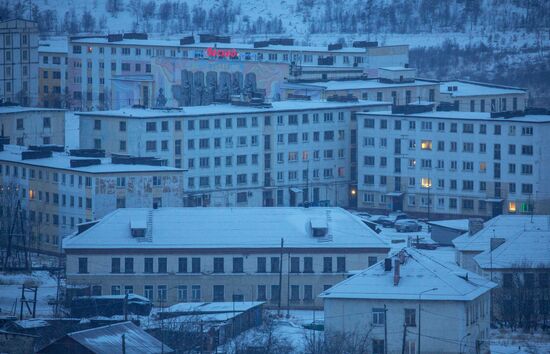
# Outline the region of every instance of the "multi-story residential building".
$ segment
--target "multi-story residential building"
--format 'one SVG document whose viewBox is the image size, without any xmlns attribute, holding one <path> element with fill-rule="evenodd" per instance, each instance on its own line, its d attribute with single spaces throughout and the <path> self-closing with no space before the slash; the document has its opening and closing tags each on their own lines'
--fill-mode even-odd
<svg viewBox="0 0 550 354">
<path fill-rule="evenodd" d="M 494 315 L 496 319 L 517 326 L 528 328 L 545 321 L 550 317 L 550 293 L 549 289 L 550 265 L 550 215 L 501 215 L 488 221 L 478 229 L 473 230 L 453 240 L 456 250 L 457 260 L 462 266 L 478 273 L 489 279 L 498 283 L 499 287 L 493 291 Z"/>
<path fill-rule="evenodd" d="M 386 101 L 398 105 L 431 102 L 436 104 L 440 101 L 439 88 L 440 84 L 439 81 L 420 79 L 415 78 L 415 74 L 416 70 L 411 68 L 380 68 L 378 78 L 371 78 L 359 80 L 310 81 L 293 81 L 285 82 L 281 87 L 281 96 L 283 100 L 292 97 L 308 96 L 312 99 L 325 99 L 333 95 L 351 95 L 366 100 Z"/>
<path fill-rule="evenodd" d="M 67 52 L 67 41 L 55 40 L 57 41 L 41 41 L 38 49 L 39 61 L 38 65 L 39 69 L 38 78 L 39 82 L 38 89 L 39 100 L 38 104 L 43 107 L 70 107 L 67 84 L 67 65 L 68 61 Z"/>
<path fill-rule="evenodd" d="M 444 263 L 434 260 L 431 256 L 413 248 L 406 248 L 398 253 L 324 291 L 320 296 L 324 300 L 325 324 L 325 340 L 344 340 L 346 344 L 360 343 L 368 348 L 368 352 L 376 354 L 419 353 L 489 353 L 488 342 L 490 326 L 490 313 L 491 299 L 489 291 L 497 285 L 484 278 L 450 263 Z"/>
<path fill-rule="evenodd" d="M 36 106 L 38 97 L 38 28 L 36 22 L 22 19 L 13 19 L 0 22 L 0 102 L 12 102 L 21 104 L 27 106 Z"/>
<path fill-rule="evenodd" d="M 359 208 L 378 210 L 403 210 L 415 214 L 442 217 L 453 215 L 476 216 L 487 218 L 503 213 L 530 213 L 533 209 L 542 214 L 550 211 L 550 156 L 545 152 L 550 151 L 550 144 L 546 137 L 550 132 L 550 115 L 528 115 L 505 118 L 498 114 L 453 111 L 398 114 L 387 112 L 357 113 L 359 150 L 358 171 Z"/>
<path fill-rule="evenodd" d="M 455 110 L 469 112 L 494 112 L 517 111 L 523 111 L 527 106 L 527 90 L 521 88 L 461 80 L 447 81 L 441 83 L 440 88 L 441 101 L 446 103 L 449 108 Z"/>
<path fill-rule="evenodd" d="M 16 216 L 17 204 L 19 200 L 30 246 L 45 251 L 59 252 L 61 238 L 75 231 L 79 224 L 100 218 L 117 208 L 138 207 L 182 206 L 183 197 L 182 192 L 183 176 L 181 170 L 169 167 L 148 165 L 139 163 L 155 163 L 150 160 L 145 162 L 134 159 L 113 160 L 105 158 L 97 158 L 102 154 L 95 152 L 95 158 L 77 156 L 87 151 L 73 151 L 71 155 L 64 152 L 52 152 L 53 149 L 63 151 L 63 147 L 43 147 L 30 150 L 14 145 L 3 145 L 0 154 L 0 182 L 2 186 L 0 215 L 3 229 L 6 233 Z"/>
<path fill-rule="evenodd" d="M 356 155 L 356 112 L 367 110 L 386 110 L 389 106 L 388 102 L 356 101 L 347 102 L 331 101 L 287 101 L 277 102 L 261 107 L 224 104 L 190 107 L 172 110 L 127 109 L 112 111 L 99 111 L 80 113 L 80 148 L 102 149 L 115 154 L 130 154 L 136 156 L 152 156 L 167 160 L 169 165 L 186 169 L 185 184 L 187 205 L 238 206 L 295 206 L 307 202 L 345 206 L 355 205 Z"/>
<path fill-rule="evenodd" d="M 390 246 L 356 217 L 341 208 L 171 208 L 149 209 L 119 209 L 101 219 L 91 227 L 64 240 L 63 248 L 67 256 L 67 284 L 91 286 L 91 294 L 120 294 L 126 292 L 141 294 L 157 303 L 166 304 L 193 301 L 266 301 L 273 307 L 279 306 L 297 308 L 318 308 L 322 304 L 316 295 L 347 277 L 349 270 L 364 268 L 385 257 Z"/>
<path fill-rule="evenodd" d="M 12 143 L 22 146 L 37 145 L 47 145 L 52 144 L 65 146 L 65 123 L 67 112 L 62 109 L 53 109 L 15 106 L 0 106 L 0 135 L 6 136 L 10 138 Z"/>
<path fill-rule="evenodd" d="M 68 61 L 68 84 L 72 107 L 83 110 L 127 107 L 136 104 L 155 107 L 158 96 L 167 96 L 168 100 L 180 98 L 182 90 L 171 87 L 181 76 L 180 70 L 204 66 L 200 75 L 194 75 L 191 84 L 200 81 L 205 91 L 210 91 L 212 81 L 216 82 L 211 89 L 221 88 L 217 95 L 221 95 L 226 82 L 223 78 L 208 78 L 212 72 L 233 76 L 227 86 L 231 89 L 238 85 L 241 91 L 246 80 L 236 77 L 235 72 L 251 71 L 260 81 L 257 87 L 270 92 L 275 81 L 281 81 L 285 76 L 302 77 L 336 77 L 349 74 L 341 70 L 361 68 L 372 76 L 376 76 L 379 66 L 408 66 L 408 45 L 379 47 L 377 43 L 357 42 L 354 47 L 329 46 L 323 47 L 293 46 L 293 40 L 274 40 L 250 44 L 228 43 L 229 37 L 211 37 L 201 36 L 200 43 L 195 43 L 195 38 L 189 37 L 179 40 L 149 40 L 146 34 L 127 33 L 116 35 L 71 38 L 69 42 Z M 238 63 L 239 68 L 227 70 L 234 63 Z M 327 72 L 326 68 L 334 68 L 334 72 Z M 275 92 L 268 97 L 276 97 Z"/>
</svg>

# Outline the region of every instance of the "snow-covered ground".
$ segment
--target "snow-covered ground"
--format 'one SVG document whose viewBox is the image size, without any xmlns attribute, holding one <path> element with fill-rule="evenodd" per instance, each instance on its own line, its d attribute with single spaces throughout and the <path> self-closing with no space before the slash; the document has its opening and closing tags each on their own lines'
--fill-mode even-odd
<svg viewBox="0 0 550 354">
<path fill-rule="evenodd" d="M 525 334 L 527 333 L 512 332 L 508 330 L 491 330 L 491 353 L 500 354 L 546 354 L 550 353 L 550 334 L 538 332 Z"/>
<path fill-rule="evenodd" d="M 22 293 L 22 284 L 26 284 L 29 286 L 38 286 L 37 303 L 36 308 L 37 316 L 51 316 L 53 313 L 53 307 L 48 302 L 56 299 L 57 285 L 57 280 L 46 271 L 34 271 L 32 275 L 28 275 L 19 273 L 15 274 L 0 273 L 0 315 L 19 315 L 20 307 L 20 301 Z M 24 318 L 30 315 L 25 307 L 24 310 Z M 25 295 L 27 299 L 33 295 L 28 291 Z"/>
</svg>

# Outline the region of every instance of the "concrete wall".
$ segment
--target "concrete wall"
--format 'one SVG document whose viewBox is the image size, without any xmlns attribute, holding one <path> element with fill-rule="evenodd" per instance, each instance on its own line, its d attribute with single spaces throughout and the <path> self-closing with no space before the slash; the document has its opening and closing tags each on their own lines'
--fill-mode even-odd
<svg viewBox="0 0 550 354">
<path fill-rule="evenodd" d="M 65 141 L 65 119 L 66 111 L 62 110 L 26 110 L 23 108 L 17 112 L 9 112 L 11 108 L 7 108 L 7 112 L 3 113 L 0 108 L 0 126 L 3 127 L 5 136 L 10 136 L 10 144 L 29 145 L 42 145 L 48 143 L 44 138 L 49 139 L 49 144 L 64 145 Z M 50 127 L 44 127 L 44 118 L 50 117 Z M 18 119 L 23 121 L 23 128 L 18 130 L 17 123 Z M 17 106 L 12 109 L 17 111 Z"/>
</svg>

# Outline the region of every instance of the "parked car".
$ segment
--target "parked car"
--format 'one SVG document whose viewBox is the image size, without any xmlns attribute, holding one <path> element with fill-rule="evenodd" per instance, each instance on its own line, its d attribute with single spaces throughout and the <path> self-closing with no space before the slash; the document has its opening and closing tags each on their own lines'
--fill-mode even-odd
<svg viewBox="0 0 550 354">
<path fill-rule="evenodd" d="M 354 214 L 362 218 L 366 218 L 368 219 L 372 217 L 372 215 L 366 212 L 357 212 Z"/>
<path fill-rule="evenodd" d="M 394 222 L 398 220 L 407 219 L 408 219 L 408 217 L 406 213 L 400 211 L 396 211 L 389 214 L 388 217 L 389 218 L 394 220 Z"/>
<path fill-rule="evenodd" d="M 381 217 L 375 221 L 378 224 L 384 227 L 385 228 L 389 228 L 393 226 L 395 221 L 395 220 L 392 219 L 388 217 L 384 216 L 385 217 Z"/>
<path fill-rule="evenodd" d="M 397 220 L 394 225 L 397 232 L 417 232 L 422 230 L 422 226 L 418 221 L 410 219 L 400 219 L 402 220 Z"/>
<path fill-rule="evenodd" d="M 380 217 L 377 219 L 370 219 L 382 226 L 387 228 L 392 227 L 394 227 L 395 222 L 399 220 L 406 219 L 409 217 L 404 213 L 402 212 L 393 212 L 388 215 L 389 216 L 384 216 Z"/>
</svg>

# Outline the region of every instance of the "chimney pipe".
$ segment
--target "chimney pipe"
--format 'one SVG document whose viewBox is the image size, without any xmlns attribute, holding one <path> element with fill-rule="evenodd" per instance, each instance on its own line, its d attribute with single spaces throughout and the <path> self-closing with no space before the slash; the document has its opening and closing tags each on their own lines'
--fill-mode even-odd
<svg viewBox="0 0 550 354">
<path fill-rule="evenodd" d="M 483 219 L 479 218 L 470 218 L 468 221 L 468 232 L 470 236 L 473 235 L 479 231 L 483 229 L 484 225 L 483 224 Z"/>
<path fill-rule="evenodd" d="M 399 259 L 395 259 L 394 262 L 394 286 L 397 286 L 399 282 L 400 278 L 400 263 Z"/>
<path fill-rule="evenodd" d="M 385 258 L 384 265 L 384 269 L 387 273 L 387 271 L 391 271 L 392 269 L 392 262 L 391 258 Z"/>
</svg>

